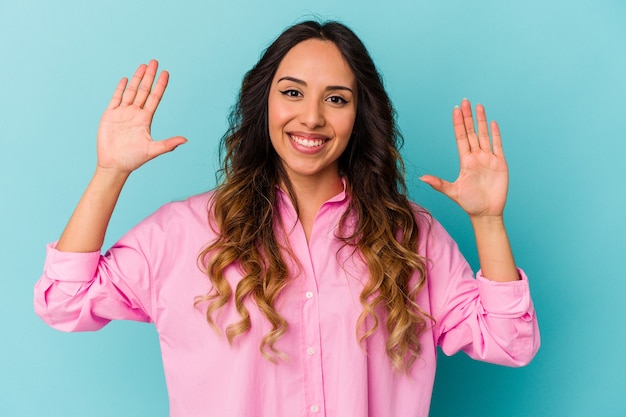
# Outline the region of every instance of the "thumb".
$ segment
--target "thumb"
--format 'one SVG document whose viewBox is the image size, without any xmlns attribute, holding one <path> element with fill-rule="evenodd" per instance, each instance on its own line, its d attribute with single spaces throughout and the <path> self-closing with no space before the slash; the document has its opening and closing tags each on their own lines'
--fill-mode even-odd
<svg viewBox="0 0 626 417">
<path fill-rule="evenodd" d="M 166 139 L 158 141 L 152 142 L 150 151 L 152 158 L 156 157 L 165 153 L 170 152 L 177 148 L 180 145 L 187 143 L 187 139 L 181 136 L 177 136 Z"/>
<path fill-rule="evenodd" d="M 447 191 L 452 184 L 447 181 L 441 179 L 441 178 L 431 175 L 422 175 L 419 179 L 423 182 L 431 186 L 433 189 L 446 195 L 448 195 Z"/>
</svg>

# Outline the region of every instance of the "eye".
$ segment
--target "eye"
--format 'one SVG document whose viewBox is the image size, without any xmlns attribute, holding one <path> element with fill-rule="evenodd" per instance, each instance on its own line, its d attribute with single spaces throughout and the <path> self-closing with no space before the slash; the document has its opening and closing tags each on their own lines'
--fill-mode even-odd
<svg viewBox="0 0 626 417">
<path fill-rule="evenodd" d="M 292 89 L 288 89 L 286 90 L 280 90 L 280 93 L 285 96 L 293 98 L 301 97 L 302 95 L 299 91 Z"/>
<path fill-rule="evenodd" d="M 348 102 L 347 100 L 340 96 L 332 96 L 327 99 L 331 103 L 340 105 L 347 104 Z"/>
</svg>

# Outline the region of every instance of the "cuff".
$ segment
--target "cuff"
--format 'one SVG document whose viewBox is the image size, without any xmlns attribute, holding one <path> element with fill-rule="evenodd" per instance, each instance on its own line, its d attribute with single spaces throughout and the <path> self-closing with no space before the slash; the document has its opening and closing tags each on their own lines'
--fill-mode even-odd
<svg viewBox="0 0 626 417">
<path fill-rule="evenodd" d="M 84 283 L 92 280 L 100 259 L 100 251 L 81 253 L 60 251 L 56 249 L 56 241 L 47 245 L 46 250 L 46 259 L 44 273 L 47 278 L 58 281 Z"/>
<path fill-rule="evenodd" d="M 480 270 L 477 274 L 477 280 L 481 303 L 485 311 L 490 315 L 502 317 L 520 317 L 533 312 L 533 308 L 529 289 L 528 278 L 522 270 L 518 269 L 520 280 L 509 282 L 502 282 L 492 281 L 484 277 Z"/>
</svg>

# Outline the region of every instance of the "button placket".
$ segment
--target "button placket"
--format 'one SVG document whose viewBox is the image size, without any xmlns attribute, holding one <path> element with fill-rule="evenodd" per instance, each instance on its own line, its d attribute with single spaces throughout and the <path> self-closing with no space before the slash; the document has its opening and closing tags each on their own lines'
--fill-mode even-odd
<svg viewBox="0 0 626 417">
<path fill-rule="evenodd" d="M 319 351 L 320 340 L 319 323 L 319 306 L 316 291 L 306 291 L 304 294 L 304 306 L 303 311 L 311 315 L 311 325 L 306 327 L 305 334 L 306 332 L 305 344 L 302 351 L 305 357 L 305 366 L 308 370 L 307 373 L 311 378 L 307 391 L 306 399 L 308 403 L 308 415 L 323 415 L 322 409 L 319 402 L 323 400 L 323 382 L 320 358 L 317 354 Z M 317 285 L 313 282 L 308 282 L 314 287 Z"/>
</svg>

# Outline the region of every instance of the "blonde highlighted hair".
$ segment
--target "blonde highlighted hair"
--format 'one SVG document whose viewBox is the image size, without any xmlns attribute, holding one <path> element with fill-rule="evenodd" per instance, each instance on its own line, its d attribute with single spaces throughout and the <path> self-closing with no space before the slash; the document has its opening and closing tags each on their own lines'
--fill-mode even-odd
<svg viewBox="0 0 626 417">
<path fill-rule="evenodd" d="M 210 208 L 210 220 L 220 235 L 200 253 L 199 261 L 212 284 L 212 291 L 196 298 L 196 305 L 207 303 L 206 316 L 208 323 L 217 329 L 216 314 L 232 300 L 242 320 L 226 325 L 225 334 L 230 342 L 251 328 L 250 316 L 244 301 L 251 297 L 272 328 L 262 339 L 260 349 L 264 356 L 275 362 L 282 355 L 275 345 L 289 325 L 275 307 L 276 301 L 289 281 L 290 273 L 275 235 L 278 222 L 276 186 L 283 185 L 298 210 L 292 187 L 280 161 L 270 142 L 267 115 L 269 89 L 276 70 L 282 59 L 293 46 L 308 39 L 319 39 L 333 42 L 341 52 L 353 71 L 357 82 L 358 108 L 350 143 L 339 159 L 340 173 L 346 180 L 350 203 L 339 224 L 339 238 L 363 257 L 371 274 L 359 297 L 364 310 L 355 324 L 357 336 L 361 343 L 375 332 L 382 320 L 387 334 L 386 351 L 395 369 L 408 371 L 421 351 L 419 337 L 433 319 L 414 302 L 426 283 L 425 261 L 417 254 L 418 228 L 417 214 L 407 199 L 403 163 L 398 151 L 402 140 L 395 123 L 395 113 L 380 76 L 364 45 L 350 29 L 338 22 L 319 23 L 308 21 L 289 27 L 266 50 L 259 61 L 244 77 L 238 100 L 231 112 L 229 129 L 222 139 L 220 182 L 213 195 Z M 225 269 L 235 264 L 244 274 L 234 290 L 225 277 Z"/>
</svg>

